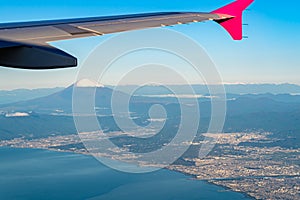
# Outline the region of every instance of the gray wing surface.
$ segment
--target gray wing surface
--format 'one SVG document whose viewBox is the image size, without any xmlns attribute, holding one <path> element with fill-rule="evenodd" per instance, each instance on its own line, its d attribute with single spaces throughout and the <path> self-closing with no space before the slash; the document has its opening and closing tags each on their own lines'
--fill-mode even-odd
<svg viewBox="0 0 300 200">
<path fill-rule="evenodd" d="M 28 69 L 47 69 L 73 67 L 77 65 L 77 59 L 67 53 L 53 47 L 48 44 L 47 42 L 87 37 L 120 32 L 145 29 L 149 28 L 160 27 L 204 21 L 209 20 L 216 20 L 224 19 L 220 15 L 208 13 L 194 13 L 172 12 L 170 13 L 154 13 L 116 16 L 108 17 L 100 17 L 58 20 L 54 20 L 31 22 L 0 24 L 0 66 Z"/>
</svg>

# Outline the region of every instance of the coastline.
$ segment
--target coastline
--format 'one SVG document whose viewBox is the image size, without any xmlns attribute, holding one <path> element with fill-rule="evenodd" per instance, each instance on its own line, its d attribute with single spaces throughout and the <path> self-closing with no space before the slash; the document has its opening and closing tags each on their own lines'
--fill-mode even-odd
<svg viewBox="0 0 300 200">
<path fill-rule="evenodd" d="M 226 191 L 219 191 L 221 192 L 225 192 L 229 191 L 242 194 L 244 197 L 252 200 L 256 200 L 256 198 L 244 192 L 238 191 L 236 191 L 226 186 L 214 183 L 213 182 L 209 180 L 205 180 L 197 179 L 198 178 L 194 175 L 183 172 L 177 170 L 173 170 L 166 168 L 168 170 L 177 172 L 183 174 L 188 177 L 189 177 L 194 180 L 201 181 L 211 185 L 217 186 L 222 188 Z"/>
<path fill-rule="evenodd" d="M 256 200 L 256 198 L 252 196 L 251 196 L 248 194 L 244 192 L 238 191 L 236 191 L 226 186 L 218 184 L 208 181 L 205 181 L 209 184 L 216 185 L 225 189 L 225 190 L 229 190 L 233 192 L 236 192 L 242 194 L 247 198 L 254 200 Z"/>
<path fill-rule="evenodd" d="M 244 192 L 239 191 L 235 191 L 232 189 L 223 185 L 216 184 L 208 180 L 205 180 L 197 179 L 195 175 L 191 174 L 190 174 L 176 170 L 169 169 L 167 168 L 163 168 L 163 169 L 168 171 L 173 172 L 184 175 L 187 179 L 195 180 L 196 181 L 200 181 L 207 184 L 220 187 L 221 188 L 225 190 L 223 191 L 219 190 L 218 192 L 231 192 L 238 193 L 244 196 L 246 200 L 247 199 L 256 199 Z M 49 148 L 25 148 L 17 147 L 1 146 L 0 149 L 22 149 L 35 150 L 39 150 L 52 152 L 63 153 L 67 153 L 77 155 L 82 155 L 91 158 L 93 158 L 93 156 L 88 153 L 72 151 L 55 149 Z"/>
</svg>

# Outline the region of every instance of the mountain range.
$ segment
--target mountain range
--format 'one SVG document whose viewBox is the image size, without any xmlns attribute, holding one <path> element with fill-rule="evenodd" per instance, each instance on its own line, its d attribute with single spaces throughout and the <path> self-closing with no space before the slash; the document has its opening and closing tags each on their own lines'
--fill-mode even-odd
<svg viewBox="0 0 300 200">
<path fill-rule="evenodd" d="M 128 94 L 119 91 L 115 91 L 111 88 L 100 85 L 92 85 L 87 82 L 83 83 L 81 82 L 47 96 L 19 102 L 0 105 L 0 139 L 10 139 L 18 137 L 27 137 L 31 138 L 42 137 L 46 137 L 50 135 L 56 135 L 75 134 L 76 130 L 72 115 L 72 106 L 73 88 L 77 86 L 77 91 L 83 102 L 91 95 L 95 94 L 95 106 L 98 108 L 107 108 L 98 110 L 99 118 L 104 123 L 107 129 L 113 131 L 118 129 L 114 121 L 110 108 L 112 93 L 116 92 L 120 98 L 128 98 Z M 283 145 L 291 147 L 297 147 L 300 143 L 300 96 L 288 94 L 276 94 L 267 93 L 263 94 L 227 94 L 227 116 L 223 132 L 265 131 L 273 133 L 272 137 L 279 138 L 280 143 L 272 145 Z M 166 97 L 151 97 L 148 95 L 136 95 L 131 98 L 130 108 L 137 124 L 142 124 L 149 119 L 148 109 L 155 104 L 160 104 L 166 108 L 170 125 L 171 123 L 174 128 L 181 116 L 177 98 L 168 96 Z M 210 99 L 206 98 L 199 98 L 198 101 L 200 106 L 201 118 L 199 133 L 206 132 L 210 119 Z M 170 131 L 171 129 L 165 129 Z"/>
<path fill-rule="evenodd" d="M 56 88 L 51 88 L 33 89 L 23 89 L 9 90 L 11 91 L 5 90 L 0 90 L 0 104 L 4 104 L 11 103 L 28 100 L 37 98 L 47 96 L 51 94 L 55 93 L 64 89 L 65 88 L 58 87 Z"/>
<path fill-rule="evenodd" d="M 300 86 L 292 84 L 225 84 L 225 90 L 228 96 L 233 94 L 237 95 L 246 94 L 265 94 L 267 93 L 271 95 L 286 94 L 300 94 Z M 54 93 L 64 90 L 66 88 L 58 87 L 56 88 L 28 89 L 4 90 L 0 90 L 0 104 L 6 104 L 29 100 L 47 96 Z M 172 94 L 165 87 L 156 85 L 149 85 L 144 87 L 141 89 L 137 90 L 135 94 L 140 96 L 155 95 L 163 95 Z M 208 88 L 204 85 L 191 85 L 196 94 L 202 95 L 209 94 Z M 177 86 L 173 86 L 179 94 L 186 94 L 186 86 L 179 85 Z M 95 86 L 95 83 L 88 80 L 81 80 L 79 84 L 82 86 Z M 137 86 L 118 86 L 123 91 L 130 91 Z M 106 86 L 107 88 L 114 89 L 114 86 Z M 103 86 L 98 84 L 98 87 Z"/>
</svg>

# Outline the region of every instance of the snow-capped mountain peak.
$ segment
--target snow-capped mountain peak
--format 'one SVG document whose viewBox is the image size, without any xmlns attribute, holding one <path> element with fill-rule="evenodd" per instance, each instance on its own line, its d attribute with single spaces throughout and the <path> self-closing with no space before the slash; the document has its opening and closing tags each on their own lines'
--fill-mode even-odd
<svg viewBox="0 0 300 200">
<path fill-rule="evenodd" d="M 104 88 L 105 86 L 95 81 L 87 79 L 82 79 L 75 83 L 75 87 L 91 87 Z"/>
</svg>

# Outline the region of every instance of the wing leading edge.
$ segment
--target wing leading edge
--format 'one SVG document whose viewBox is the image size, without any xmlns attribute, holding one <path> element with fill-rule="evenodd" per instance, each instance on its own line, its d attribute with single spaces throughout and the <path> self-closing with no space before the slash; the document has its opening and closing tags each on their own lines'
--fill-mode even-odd
<svg viewBox="0 0 300 200">
<path fill-rule="evenodd" d="M 215 21 L 222 25 L 231 35 L 233 39 L 242 40 L 242 11 L 251 4 L 254 0 L 239 0 L 235 2 L 210 13 L 193 12 L 174 12 L 154 13 L 127 15 L 116 16 L 73 19 L 61 20 L 53 20 L 33 22 L 14 23 L 0 24 L 0 66 L 27 69 L 48 69 L 74 67 L 77 65 L 77 59 L 67 53 L 48 45 L 47 42 L 100 35 L 113 33 L 159 27 L 200 22 L 210 20 Z"/>
</svg>

